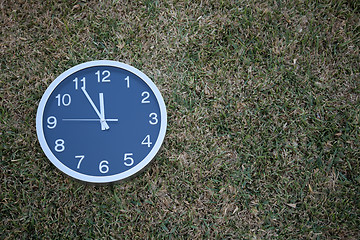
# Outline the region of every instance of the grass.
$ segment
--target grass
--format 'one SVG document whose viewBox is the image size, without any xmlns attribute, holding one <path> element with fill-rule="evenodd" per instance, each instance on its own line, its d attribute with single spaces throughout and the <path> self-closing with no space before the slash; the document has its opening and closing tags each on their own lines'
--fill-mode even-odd
<svg viewBox="0 0 360 240">
<path fill-rule="evenodd" d="M 355 1 L 185 1 L 43 1 L 19 0 L 14 2 L 4 1 L 0 3 L 1 18 L 0 51 L 1 55 L 0 92 L 1 160 L 0 164 L 1 190 L 0 235 L 2 239 L 202 239 L 358 239 L 360 235 L 360 174 L 360 67 L 359 4 Z M 60 173 L 45 157 L 36 139 L 35 120 L 37 105 L 46 88 L 63 71 L 79 63 L 98 59 L 111 59 L 131 64 L 146 73 L 156 83 L 165 99 L 168 112 L 168 129 L 165 142 L 153 165 L 135 179 L 112 186 L 88 186 L 70 179 Z"/>
</svg>

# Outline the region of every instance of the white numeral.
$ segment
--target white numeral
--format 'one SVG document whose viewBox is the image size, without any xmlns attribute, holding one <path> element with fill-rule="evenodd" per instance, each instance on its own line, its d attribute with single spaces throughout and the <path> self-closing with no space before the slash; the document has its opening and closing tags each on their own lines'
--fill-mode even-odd
<svg viewBox="0 0 360 240">
<path fill-rule="evenodd" d="M 143 140 L 141 144 L 146 145 L 149 147 L 151 146 L 152 142 L 150 140 L 150 135 L 147 135 L 144 140 Z"/>
<path fill-rule="evenodd" d="M 108 163 L 109 165 L 108 161 L 104 160 L 100 162 L 99 167 L 99 171 L 102 173 L 107 173 L 109 170 Z"/>
<path fill-rule="evenodd" d="M 69 106 L 71 102 L 71 96 L 68 94 L 64 94 L 61 98 L 61 94 L 59 94 L 55 97 L 58 101 L 58 106 L 61 106 L 61 104 L 65 106 Z"/>
<path fill-rule="evenodd" d="M 65 149 L 64 143 L 65 143 L 63 139 L 57 139 L 55 142 L 55 151 L 60 152 L 64 151 Z"/>
<path fill-rule="evenodd" d="M 77 169 L 79 169 L 82 161 L 83 160 L 85 156 L 83 155 L 78 155 L 80 156 L 76 156 L 74 157 L 79 159 L 79 161 L 77 167 Z"/>
<path fill-rule="evenodd" d="M 75 85 L 75 90 L 78 90 L 78 78 L 75 78 L 73 81 Z M 85 83 L 85 77 L 84 77 L 80 80 L 82 83 L 82 87 L 80 88 L 86 88 Z"/>
<path fill-rule="evenodd" d="M 142 103 L 151 103 L 149 102 L 151 101 L 147 100 L 150 96 L 149 92 L 143 91 L 145 92 L 142 92 L 141 96 L 144 97 L 141 102 Z"/>
<path fill-rule="evenodd" d="M 153 125 L 156 125 L 158 123 L 157 114 L 156 113 L 152 113 L 148 116 L 152 119 L 148 121 L 150 122 L 149 123 Z"/>
<path fill-rule="evenodd" d="M 130 157 L 133 156 L 133 153 L 125 153 L 124 156 L 124 165 L 130 167 L 128 166 L 132 166 L 134 163 L 134 159 Z"/>
<path fill-rule="evenodd" d="M 47 127 L 50 129 L 54 129 L 55 128 L 57 124 L 57 120 L 56 117 L 52 116 L 51 116 L 47 118 L 47 123 L 48 123 Z"/>
<path fill-rule="evenodd" d="M 96 74 L 98 78 L 98 82 L 111 82 L 111 80 L 107 78 L 111 77 L 110 76 L 110 71 L 106 70 L 102 71 L 101 75 L 100 72 L 100 70 L 99 70 L 94 74 Z M 102 75 L 102 79 L 101 77 Z"/>
<path fill-rule="evenodd" d="M 128 75 L 125 79 L 126 82 L 127 80 L 127 88 L 130 88 L 130 79 Z"/>
</svg>

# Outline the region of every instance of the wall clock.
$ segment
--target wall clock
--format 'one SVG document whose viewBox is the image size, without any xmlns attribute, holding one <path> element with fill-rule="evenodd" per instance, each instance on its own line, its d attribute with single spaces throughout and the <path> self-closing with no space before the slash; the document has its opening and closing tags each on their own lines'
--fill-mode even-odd
<svg viewBox="0 0 360 240">
<path fill-rule="evenodd" d="M 72 177 L 79 180 L 92 183 L 107 183 L 119 181 L 134 175 L 144 169 L 153 159 L 163 143 L 167 125 L 167 117 L 165 104 L 160 92 L 154 83 L 144 73 L 129 65 L 115 61 L 99 60 L 84 63 L 71 68 L 60 75 L 52 82 L 43 95 L 38 107 L 36 119 L 36 125 L 38 140 L 46 156 L 59 170 Z"/>
</svg>

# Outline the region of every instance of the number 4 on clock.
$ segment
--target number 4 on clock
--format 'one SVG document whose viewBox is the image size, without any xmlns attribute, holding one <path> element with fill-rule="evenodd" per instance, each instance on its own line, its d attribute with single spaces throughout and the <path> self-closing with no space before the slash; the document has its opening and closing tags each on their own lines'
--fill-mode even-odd
<svg viewBox="0 0 360 240">
<path fill-rule="evenodd" d="M 144 145 L 148 145 L 146 146 L 150 147 L 152 143 L 150 140 L 150 135 L 147 135 L 144 140 L 143 140 L 141 144 Z"/>
</svg>

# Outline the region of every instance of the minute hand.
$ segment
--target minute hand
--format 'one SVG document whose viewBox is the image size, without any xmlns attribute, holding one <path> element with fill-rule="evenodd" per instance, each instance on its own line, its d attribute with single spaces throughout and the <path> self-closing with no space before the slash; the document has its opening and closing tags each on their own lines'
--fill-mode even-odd
<svg viewBox="0 0 360 240">
<path fill-rule="evenodd" d="M 110 128 L 109 127 L 108 124 L 107 124 L 105 119 L 99 111 L 90 97 L 85 88 L 86 87 L 82 87 L 81 89 L 93 108 L 100 119 L 101 127 L 102 130 L 106 130 Z"/>
</svg>

